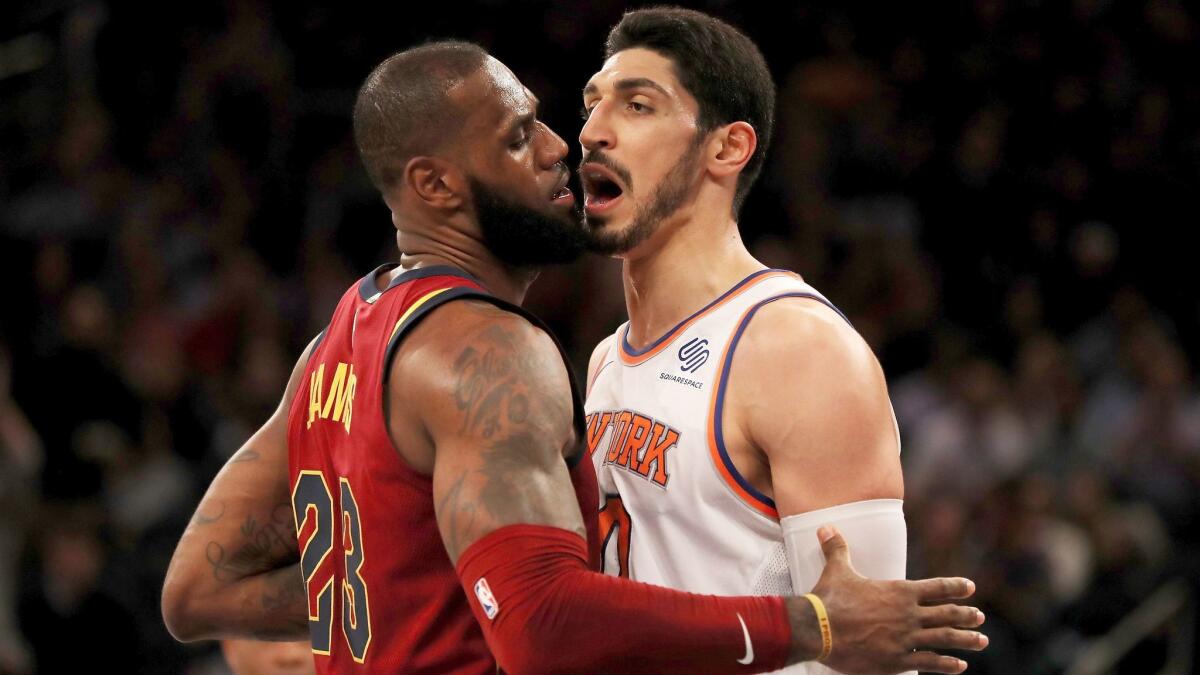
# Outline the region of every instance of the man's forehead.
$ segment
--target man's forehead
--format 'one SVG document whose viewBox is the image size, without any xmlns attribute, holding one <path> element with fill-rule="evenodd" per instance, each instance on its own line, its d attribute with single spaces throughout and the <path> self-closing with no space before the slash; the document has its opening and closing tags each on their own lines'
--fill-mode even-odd
<svg viewBox="0 0 1200 675">
<path fill-rule="evenodd" d="M 504 64 L 492 57 L 488 57 L 477 72 L 451 89 L 450 96 L 458 108 L 466 117 L 468 126 L 478 126 L 482 128 L 494 128 L 512 118 L 534 114 L 538 103 L 537 99 Z"/>
<path fill-rule="evenodd" d="M 530 90 L 524 86 L 512 71 L 498 60 L 489 56 L 484 65 L 484 69 L 494 88 L 504 108 L 509 109 L 521 114 L 537 107 L 538 100 Z"/>
<path fill-rule="evenodd" d="M 611 88 L 619 83 L 637 80 L 648 80 L 656 84 L 670 95 L 681 98 L 687 98 L 688 94 L 676 77 L 673 61 L 653 50 L 642 48 L 633 48 L 620 51 L 607 59 L 600 70 L 588 81 L 584 91 L 586 95 L 591 91 Z"/>
</svg>

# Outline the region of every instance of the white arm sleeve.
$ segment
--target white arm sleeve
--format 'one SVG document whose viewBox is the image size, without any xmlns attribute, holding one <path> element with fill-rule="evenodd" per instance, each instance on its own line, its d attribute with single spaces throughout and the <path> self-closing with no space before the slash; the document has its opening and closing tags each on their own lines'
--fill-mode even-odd
<svg viewBox="0 0 1200 675">
<path fill-rule="evenodd" d="M 876 499 L 845 504 L 782 518 L 781 523 L 793 589 L 798 596 L 810 592 L 821 576 L 825 563 L 824 555 L 816 532 L 822 525 L 832 525 L 838 529 L 848 544 L 852 563 L 858 573 L 871 579 L 904 579 L 906 574 L 907 533 L 901 499 Z M 813 674 L 836 672 L 818 664 L 808 663 L 796 672 Z M 832 626 L 834 644 L 837 645 L 837 627 L 835 621 Z"/>
</svg>

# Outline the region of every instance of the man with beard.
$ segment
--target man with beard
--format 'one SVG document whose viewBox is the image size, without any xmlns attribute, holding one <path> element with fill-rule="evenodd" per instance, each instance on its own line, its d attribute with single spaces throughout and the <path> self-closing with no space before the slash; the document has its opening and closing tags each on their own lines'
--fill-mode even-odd
<svg viewBox="0 0 1200 675">
<path fill-rule="evenodd" d="M 605 63 L 583 89 L 585 125 L 580 134 L 586 225 L 592 250 L 621 258 L 629 321 L 594 350 L 588 373 L 588 446 L 599 479 L 604 570 L 612 574 L 693 592 L 733 595 L 806 593 L 817 609 L 830 603 L 819 584 L 824 555 L 814 534 L 824 525 L 835 525 L 850 543 L 856 568 L 872 579 L 904 579 L 906 544 L 899 438 L 881 367 L 867 345 L 833 304 L 793 272 L 768 269 L 749 254 L 738 233 L 738 212 L 763 163 L 772 128 L 775 89 L 761 53 L 747 37 L 724 22 L 692 10 L 657 8 L 630 12 L 609 32 Z M 828 607 L 832 638 L 826 642 L 824 664 L 797 665 L 795 672 L 854 671 L 861 667 L 862 646 L 843 638 L 860 618 Z M 905 669 L 957 673 L 966 663 L 928 651 L 927 635 L 909 642 Z M 966 631 L 960 648 L 983 649 L 987 637 Z M 912 638 L 880 632 L 872 641 Z M 978 627 L 981 615 L 954 625 Z"/>
<path fill-rule="evenodd" d="M 567 145 L 536 118 L 537 101 L 504 66 L 475 45 L 443 41 L 408 50 L 385 61 L 366 79 L 355 105 L 355 138 L 365 164 L 391 210 L 401 259 L 370 273 L 346 292 L 325 331 L 312 341 L 296 365 L 278 411 L 228 462 L 204 496 L 173 557 L 163 591 L 163 615 L 173 635 L 183 640 L 247 636 L 271 639 L 309 638 L 318 672 L 493 673 L 498 665 L 510 672 L 755 672 L 819 656 L 822 643 L 819 617 L 805 599 L 699 596 L 599 575 L 595 475 L 583 457 L 583 409 L 561 351 L 540 322 L 517 307 L 541 265 L 576 257 L 583 244 L 563 161 Z M 938 579 L 899 585 L 868 582 L 850 569 L 839 536 L 825 540 L 831 560 L 823 579 L 831 609 L 862 616 L 864 632 L 886 625 L 914 636 L 930 623 L 959 624 L 978 611 L 950 604 L 922 607 L 971 594 L 966 579 Z M 879 672 L 897 670 L 906 650 L 870 648 L 864 662 Z M 948 646 L 963 638 L 952 631 L 942 636 Z"/>
</svg>

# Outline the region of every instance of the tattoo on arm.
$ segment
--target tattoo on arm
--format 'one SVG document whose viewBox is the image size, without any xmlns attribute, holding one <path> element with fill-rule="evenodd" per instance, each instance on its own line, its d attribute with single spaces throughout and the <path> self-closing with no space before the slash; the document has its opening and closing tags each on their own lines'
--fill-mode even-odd
<svg viewBox="0 0 1200 675">
<path fill-rule="evenodd" d="M 455 403 L 463 414 L 462 431 L 468 433 L 480 432 L 483 438 L 490 439 L 503 425 L 505 421 L 515 424 L 523 423 L 529 416 L 529 403 L 527 395 L 521 391 L 521 385 L 516 376 L 519 369 L 529 367 L 528 359 L 519 359 L 524 346 L 517 344 L 514 334 L 497 326 L 487 328 L 482 337 L 489 343 L 477 350 L 475 346 L 466 347 L 455 362 L 454 371 L 458 377 L 455 389 Z"/>
<path fill-rule="evenodd" d="M 292 573 L 279 575 L 268 583 L 262 595 L 262 605 L 265 610 L 281 610 L 302 603 L 307 599 L 303 580 L 298 569 L 287 568 Z"/>
<path fill-rule="evenodd" d="M 268 641 L 295 640 L 308 634 L 308 615 L 307 596 L 298 563 L 271 573 L 263 581 L 261 594 L 259 599 L 262 608 L 281 621 L 280 625 L 254 632 L 255 639 Z M 247 602 L 254 600 L 248 597 Z"/>
<path fill-rule="evenodd" d="M 294 538 L 291 505 L 283 502 L 273 509 L 269 522 L 261 523 L 252 515 L 247 517 L 240 529 L 244 541 L 230 553 L 221 542 L 210 540 L 206 547 L 206 559 L 211 567 L 214 579 L 224 583 L 234 582 L 247 576 L 269 569 L 282 559 L 289 560 L 298 557 L 298 549 Z"/>
<path fill-rule="evenodd" d="M 448 488 L 437 506 L 437 512 L 446 515 L 442 516 L 447 519 L 444 525 L 447 549 L 453 553 L 460 551 L 466 533 L 476 531 L 475 523 L 477 512 L 474 500 L 468 498 L 464 498 L 463 489 L 466 478 L 465 473 L 458 476 L 450 488 Z"/>
<path fill-rule="evenodd" d="M 225 515 L 226 508 L 224 501 L 218 500 L 219 509 L 218 512 L 212 515 L 202 514 L 198 508 L 192 519 L 192 524 L 199 526 L 209 525 L 218 521 Z"/>
<path fill-rule="evenodd" d="M 517 332 L 492 324 L 458 355 L 453 367 L 455 377 L 454 400 L 461 417 L 460 433 L 479 439 L 478 463 L 456 476 L 439 500 L 438 509 L 447 519 L 443 524 L 448 549 L 455 557 L 466 544 L 502 522 L 537 522 L 536 506 L 512 497 L 526 489 L 531 467 L 545 464 L 545 458 L 539 456 L 548 440 L 559 437 L 560 431 L 546 426 L 556 415 L 530 415 L 535 407 L 543 410 L 566 409 L 569 416 L 572 402 L 538 389 L 529 374 L 545 367 L 535 350 Z"/>
<path fill-rule="evenodd" d="M 261 457 L 260 453 L 250 448 L 244 448 L 237 452 L 228 460 L 227 464 L 232 464 L 257 461 Z"/>
<path fill-rule="evenodd" d="M 286 618 L 290 624 L 278 630 L 276 634 L 262 639 L 295 640 L 297 630 L 307 632 L 308 626 L 308 597 L 299 566 L 299 563 L 274 572 L 265 582 L 261 597 L 262 607 L 277 617 Z"/>
<path fill-rule="evenodd" d="M 212 524 L 220 520 L 225 515 L 226 505 L 223 500 L 215 500 L 219 507 L 215 514 L 209 514 L 201 513 L 198 508 L 189 524 L 196 526 L 203 526 Z M 249 447 L 244 447 L 234 454 L 227 462 L 228 465 L 257 461 L 261 456 L 259 452 Z"/>
</svg>

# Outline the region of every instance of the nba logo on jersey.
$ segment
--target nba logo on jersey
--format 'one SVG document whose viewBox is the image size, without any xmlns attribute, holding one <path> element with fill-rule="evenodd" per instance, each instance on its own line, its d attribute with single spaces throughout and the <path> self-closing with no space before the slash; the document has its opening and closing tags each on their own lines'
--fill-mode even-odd
<svg viewBox="0 0 1200 675">
<path fill-rule="evenodd" d="M 488 585 L 485 578 L 481 577 L 474 586 L 474 591 L 487 618 L 491 621 L 497 615 L 499 610 L 498 603 Z"/>
</svg>

